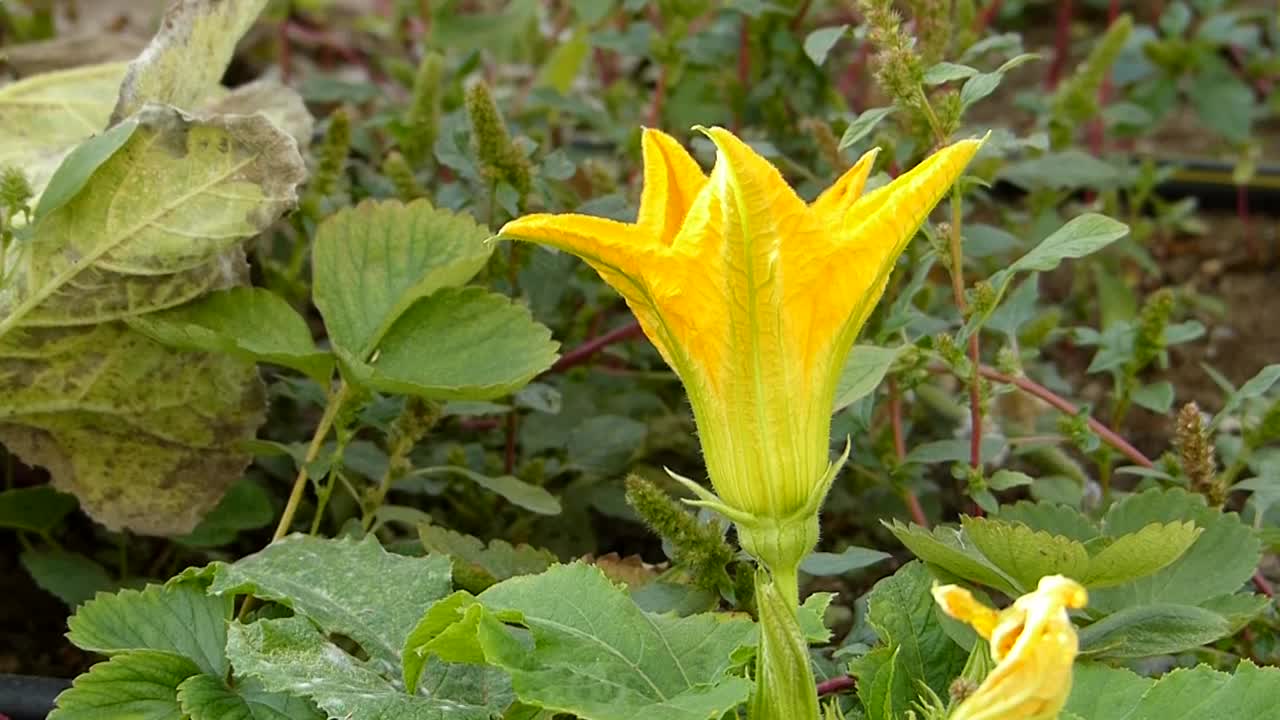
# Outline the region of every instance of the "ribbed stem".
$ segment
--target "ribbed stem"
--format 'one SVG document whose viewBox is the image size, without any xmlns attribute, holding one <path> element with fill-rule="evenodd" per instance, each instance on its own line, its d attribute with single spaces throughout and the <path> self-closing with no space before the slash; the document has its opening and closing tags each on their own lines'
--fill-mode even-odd
<svg viewBox="0 0 1280 720">
<path fill-rule="evenodd" d="M 810 660 L 808 643 L 796 617 L 799 606 L 797 568 L 793 566 L 773 573 L 763 570 L 758 571 L 755 580 L 755 591 L 760 623 L 760 645 L 757 658 L 756 690 L 751 702 L 750 720 L 817 720 L 819 711 L 815 682 Z"/>
</svg>

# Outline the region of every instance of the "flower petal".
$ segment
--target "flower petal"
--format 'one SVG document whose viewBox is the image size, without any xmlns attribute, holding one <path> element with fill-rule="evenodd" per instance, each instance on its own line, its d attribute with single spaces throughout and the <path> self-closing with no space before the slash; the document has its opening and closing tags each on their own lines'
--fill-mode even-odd
<svg viewBox="0 0 1280 720">
<path fill-rule="evenodd" d="M 989 639 L 998 622 L 999 613 L 976 600 L 970 591 L 955 585 L 935 586 L 932 590 L 933 597 L 940 607 L 946 614 L 971 626 L 983 639 Z"/>
<path fill-rule="evenodd" d="M 880 151 L 878 147 L 867 152 L 831 186 L 820 194 L 810 206 L 819 217 L 834 223 L 842 222 L 845 213 L 860 197 Z"/>
<path fill-rule="evenodd" d="M 637 224 L 663 245 L 670 245 L 678 232 L 689 209 L 698 193 L 707 182 L 706 176 L 695 161 L 673 137 L 658 130 L 645 128 L 642 135 L 643 173 L 643 185 Z"/>
<path fill-rule="evenodd" d="M 835 305 L 846 308 L 850 315 L 848 333 L 855 333 L 864 324 L 882 295 L 895 263 L 928 215 L 960 176 L 983 141 L 965 140 L 954 144 L 934 154 L 910 171 L 859 199 L 845 212 L 842 224 L 829 228 L 837 237 L 837 248 L 822 266 L 842 268 L 842 272 L 832 276 L 831 291 Z"/>
</svg>

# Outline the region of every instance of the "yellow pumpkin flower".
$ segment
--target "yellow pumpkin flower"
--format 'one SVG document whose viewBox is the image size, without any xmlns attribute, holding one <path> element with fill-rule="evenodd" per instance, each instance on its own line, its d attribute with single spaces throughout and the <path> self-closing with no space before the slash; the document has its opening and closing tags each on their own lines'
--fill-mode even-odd
<svg viewBox="0 0 1280 720">
<path fill-rule="evenodd" d="M 503 227 L 499 236 L 549 245 L 581 257 L 623 296 L 652 342 L 683 382 L 690 397 L 711 482 L 719 496 L 713 504 L 735 520 L 816 513 L 830 480 L 828 448 L 833 395 L 849 349 L 882 293 L 897 257 L 979 147 L 980 141 L 961 141 L 942 150 L 886 186 L 862 196 L 877 151 L 869 152 L 811 204 L 797 196 L 776 168 L 727 130 L 699 128 L 715 144 L 719 155 L 709 178 L 674 138 L 653 129 L 643 131 L 644 182 L 637 222 L 627 223 L 578 214 L 537 214 L 516 219 Z"/>
<path fill-rule="evenodd" d="M 946 614 L 969 624 L 990 643 L 991 656 L 997 664 L 974 693 L 964 699 L 951 715 L 949 720 L 1057 720 L 1071 690 L 1073 664 L 1078 651 L 1078 637 L 1066 610 L 1083 608 L 1087 602 L 1087 590 L 1074 580 L 1056 575 L 1042 577 L 1035 591 L 1019 598 L 1008 609 L 998 612 L 979 603 L 968 590 L 952 585 L 938 586 L 933 589 L 935 599 Z"/>
</svg>

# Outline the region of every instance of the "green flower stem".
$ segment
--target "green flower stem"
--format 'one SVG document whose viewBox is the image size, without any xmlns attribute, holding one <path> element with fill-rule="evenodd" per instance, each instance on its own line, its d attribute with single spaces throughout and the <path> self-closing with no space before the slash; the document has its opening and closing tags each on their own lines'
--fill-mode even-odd
<svg viewBox="0 0 1280 720">
<path fill-rule="evenodd" d="M 760 624 L 760 644 L 757 657 L 756 688 L 750 707 L 750 720 L 818 720 L 819 710 L 815 681 L 810 660 L 808 643 L 798 621 L 797 613 L 799 607 L 797 566 L 771 571 L 759 570 L 755 579 L 755 592 Z"/>
</svg>

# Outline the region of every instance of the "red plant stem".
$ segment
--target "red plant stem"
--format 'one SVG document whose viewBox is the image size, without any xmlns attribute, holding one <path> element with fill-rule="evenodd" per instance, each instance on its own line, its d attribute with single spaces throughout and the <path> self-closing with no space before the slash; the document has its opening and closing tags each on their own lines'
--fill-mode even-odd
<svg viewBox="0 0 1280 720">
<path fill-rule="evenodd" d="M 803 23 L 812 3 L 811 0 L 802 0 L 801 4 L 794 14 L 790 23 L 791 30 L 798 30 Z"/>
<path fill-rule="evenodd" d="M 823 681 L 817 684 L 816 689 L 819 697 L 835 694 L 852 689 L 856 686 L 856 680 L 850 676 L 840 676 Z"/>
<path fill-rule="evenodd" d="M 289 20 L 287 17 L 277 25 L 276 31 L 278 46 L 278 63 L 280 70 L 282 83 L 288 84 L 292 76 L 292 49 L 288 31 Z"/>
<path fill-rule="evenodd" d="M 506 415 L 504 467 L 504 470 L 507 475 L 511 475 L 515 471 L 516 457 L 516 438 L 518 422 L 518 415 L 516 411 L 512 410 Z"/>
<path fill-rule="evenodd" d="M 1059 0 L 1055 39 L 1055 53 L 1045 79 L 1045 87 L 1050 90 L 1055 89 L 1066 67 L 1070 50 L 1070 28 L 1073 16 L 1073 0 Z"/>
<path fill-rule="evenodd" d="M 1270 583 L 1262 573 L 1261 570 L 1256 570 L 1253 578 L 1253 582 L 1256 588 L 1266 597 L 1274 599 L 1274 589 Z"/>
<path fill-rule="evenodd" d="M 558 373 L 585 363 L 597 353 L 613 344 L 638 337 L 643 334 L 639 323 L 635 321 L 587 341 L 563 354 L 546 373 Z"/>
<path fill-rule="evenodd" d="M 895 454 L 899 463 L 904 462 L 906 455 L 905 437 L 903 429 L 901 395 L 894 379 L 890 378 L 888 382 L 888 403 Z M 929 525 L 927 517 L 914 491 L 908 487 L 903 488 L 903 498 L 914 523 L 928 529 Z"/>
<path fill-rule="evenodd" d="M 979 375 L 993 381 L 1009 384 L 1038 398 L 1064 413 L 1075 416 L 1079 411 L 1077 406 L 1036 382 L 1023 376 L 1013 376 L 1002 373 L 993 368 L 984 365 L 979 367 Z M 1154 463 L 1122 437 L 1098 420 L 1090 417 L 1086 419 L 1089 426 L 1102 440 L 1138 465 L 1148 468 L 1154 467 Z"/>
<path fill-rule="evenodd" d="M 989 27 L 1000 11 L 1002 4 L 1002 0 L 992 0 L 975 19 L 973 27 L 973 31 L 979 35 Z"/>
</svg>

